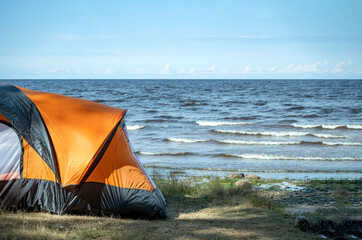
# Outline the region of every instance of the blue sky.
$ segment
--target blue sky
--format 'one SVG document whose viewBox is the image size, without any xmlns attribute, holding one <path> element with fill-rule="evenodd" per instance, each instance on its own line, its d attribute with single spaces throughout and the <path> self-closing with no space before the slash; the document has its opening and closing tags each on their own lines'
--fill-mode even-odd
<svg viewBox="0 0 362 240">
<path fill-rule="evenodd" d="M 74 0 L 52 1 L 0 0 L 0 79 L 15 78 L 108 78 L 227 78 L 231 79 L 288 78 L 362 78 L 362 0 L 323 0 L 279 1 L 275 0 L 253 1 L 234 0 L 206 1 L 185 0 L 175 1 L 131 1 L 95 0 L 79 1 Z"/>
</svg>

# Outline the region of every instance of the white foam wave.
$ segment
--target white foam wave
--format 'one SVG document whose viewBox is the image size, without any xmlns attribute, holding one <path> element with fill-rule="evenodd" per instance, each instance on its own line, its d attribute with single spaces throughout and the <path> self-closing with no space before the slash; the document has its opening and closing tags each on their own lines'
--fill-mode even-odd
<svg viewBox="0 0 362 240">
<path fill-rule="evenodd" d="M 333 146 L 362 146 L 362 143 L 358 142 L 328 142 L 324 141 L 322 142 L 324 145 Z"/>
<path fill-rule="evenodd" d="M 248 122 L 228 122 L 222 121 L 224 122 L 207 121 L 196 121 L 197 124 L 201 126 L 223 126 L 240 125 L 247 125 L 252 124 L 254 123 Z"/>
<path fill-rule="evenodd" d="M 250 141 L 232 140 L 221 140 L 217 142 L 229 144 L 253 145 L 294 145 L 302 143 L 300 142 L 287 142 L 269 141 Z"/>
<path fill-rule="evenodd" d="M 308 132 L 276 132 L 271 131 L 259 132 L 248 131 L 228 130 L 211 130 L 218 133 L 238 134 L 243 135 L 267 136 L 286 137 L 306 136 L 312 136 L 320 138 L 345 138 L 345 136 L 340 135 L 320 134 L 316 134 Z"/>
<path fill-rule="evenodd" d="M 341 128 L 354 129 L 361 130 L 362 128 L 362 124 L 324 124 L 308 125 L 292 123 L 291 125 L 292 127 L 308 129 L 306 128 L 317 128 L 330 129 L 334 130 L 333 129 Z"/>
<path fill-rule="evenodd" d="M 346 127 L 350 129 L 355 129 L 362 130 L 362 124 L 347 124 Z"/>
<path fill-rule="evenodd" d="M 186 143 L 190 143 L 205 142 L 209 141 L 210 140 L 200 139 L 193 139 L 177 138 L 167 138 L 168 141 L 177 142 Z"/>
<path fill-rule="evenodd" d="M 145 155 L 150 155 L 167 156 L 179 156 L 194 155 L 193 153 L 187 152 L 171 153 L 155 152 L 149 152 L 139 151 L 135 153 L 138 153 L 136 154 Z"/>
<path fill-rule="evenodd" d="M 341 142 L 319 141 L 315 142 L 311 141 L 257 141 L 235 140 L 219 140 L 201 139 L 197 139 L 175 138 L 167 138 L 166 140 L 173 142 L 186 143 L 212 142 L 215 142 L 225 144 L 251 145 L 294 145 L 305 144 L 310 145 L 308 144 L 314 145 L 339 146 L 362 146 L 362 142 Z"/>
<path fill-rule="evenodd" d="M 127 126 L 127 129 L 128 131 L 137 130 L 144 128 L 146 126 L 140 125 L 131 125 Z"/>
<path fill-rule="evenodd" d="M 137 152 L 138 154 L 145 155 L 162 155 L 162 153 L 158 152 L 146 152 L 141 151 Z"/>
<path fill-rule="evenodd" d="M 293 160 L 320 161 L 362 161 L 362 158 L 348 157 L 328 157 L 308 156 L 304 157 L 298 156 L 284 156 L 278 155 L 258 154 L 227 154 L 227 156 L 233 157 L 237 157 L 245 159 L 266 160 Z"/>
<path fill-rule="evenodd" d="M 341 135 L 337 135 L 323 134 L 319 134 L 309 133 L 308 135 L 320 138 L 335 139 L 342 138 L 346 138 L 345 136 Z"/>
<path fill-rule="evenodd" d="M 303 125 L 292 123 L 291 125 L 292 127 L 301 128 L 316 128 L 322 125 Z"/>
</svg>

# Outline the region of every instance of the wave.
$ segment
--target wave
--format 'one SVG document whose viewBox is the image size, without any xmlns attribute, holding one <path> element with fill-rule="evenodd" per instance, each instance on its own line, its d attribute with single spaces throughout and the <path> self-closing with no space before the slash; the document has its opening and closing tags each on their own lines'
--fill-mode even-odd
<svg viewBox="0 0 362 240">
<path fill-rule="evenodd" d="M 191 143 L 206 142 L 211 140 L 199 139 L 193 139 L 177 138 L 166 138 L 167 141 L 176 142 L 187 143 Z"/>
<path fill-rule="evenodd" d="M 302 116 L 304 118 L 317 118 L 320 116 L 316 114 L 311 114 Z"/>
<path fill-rule="evenodd" d="M 298 124 L 292 123 L 291 125 L 292 127 L 308 129 L 306 128 L 314 128 L 331 129 L 335 129 L 340 128 L 351 129 L 362 130 L 362 124 L 322 124 L 308 125 Z"/>
<path fill-rule="evenodd" d="M 317 141 L 316 142 L 310 141 L 292 141 L 288 142 L 284 141 L 252 141 L 232 140 L 219 140 L 221 141 L 217 141 L 217 142 L 229 144 L 253 145 L 315 145 L 337 146 L 362 146 L 362 143 L 358 142 L 337 142 Z"/>
<path fill-rule="evenodd" d="M 336 138 L 345 138 L 345 136 L 341 135 L 320 134 L 318 134 L 307 132 L 276 132 L 271 131 L 259 132 L 248 131 L 228 130 L 217 130 L 213 129 L 210 131 L 217 133 L 235 134 L 240 135 L 246 135 L 263 136 L 267 136 L 284 137 L 288 137 L 307 136 L 311 136 L 321 138 L 335 139 Z"/>
<path fill-rule="evenodd" d="M 155 152 L 149 152 L 137 151 L 136 154 L 145 155 L 149 155 L 166 156 L 185 156 L 196 155 L 195 153 L 187 152 L 171 153 Z"/>
<path fill-rule="evenodd" d="M 223 126 L 240 125 L 247 125 L 252 124 L 254 123 L 248 122 L 222 122 L 206 121 L 196 121 L 197 124 L 201 126 Z"/>
<path fill-rule="evenodd" d="M 296 145 L 301 143 L 299 142 L 287 142 L 269 141 L 251 141 L 233 140 L 221 140 L 217 142 L 228 144 L 232 144 L 249 145 Z"/>
<path fill-rule="evenodd" d="M 252 116 L 235 117 L 225 117 L 222 119 L 229 120 L 252 120 L 256 119 L 260 117 L 259 115 L 254 115 Z"/>
<path fill-rule="evenodd" d="M 246 145 L 315 145 L 336 146 L 362 146 L 362 142 L 342 142 L 320 141 L 257 141 L 235 140 L 221 140 L 201 139 L 197 139 L 177 138 L 166 138 L 165 141 L 175 142 L 182 143 L 191 143 L 210 142 L 214 142 L 224 144 Z"/>
<path fill-rule="evenodd" d="M 128 128 L 127 129 L 128 131 L 137 130 L 144 128 L 146 127 L 142 125 L 130 125 L 126 127 Z"/>
<path fill-rule="evenodd" d="M 303 160 L 308 161 L 362 161 L 362 158 L 348 157 L 327 157 L 309 156 L 303 157 L 305 156 L 284 156 L 278 155 L 258 154 L 222 154 L 218 156 L 229 157 L 240 158 L 244 159 L 265 160 L 294 160 L 299 161 Z"/>
<path fill-rule="evenodd" d="M 332 146 L 362 146 L 362 143 L 358 142 L 321 142 L 325 145 Z"/>
<path fill-rule="evenodd" d="M 233 140 L 221 140 L 201 139 L 196 139 L 176 138 L 166 138 L 165 140 L 173 142 L 188 143 L 210 142 L 213 142 L 225 144 L 231 144 L 250 145 L 292 145 L 299 144 L 302 142 L 287 142 L 267 141 L 253 141 Z"/>
<path fill-rule="evenodd" d="M 333 170 L 302 170 L 280 169 L 245 169 L 227 168 L 223 168 L 201 167 L 181 167 L 167 166 L 148 164 L 143 164 L 144 167 L 147 168 L 168 169 L 166 170 L 189 170 L 206 171 L 221 172 L 219 171 L 226 172 L 231 172 L 235 173 L 244 172 L 249 172 L 282 173 L 361 173 L 361 171 L 355 170 L 337 170 L 339 169 Z"/>
</svg>

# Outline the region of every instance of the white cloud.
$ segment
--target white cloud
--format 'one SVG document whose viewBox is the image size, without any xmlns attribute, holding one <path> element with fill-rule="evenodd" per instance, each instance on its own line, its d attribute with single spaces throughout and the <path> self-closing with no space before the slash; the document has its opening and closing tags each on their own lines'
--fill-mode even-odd
<svg viewBox="0 0 362 240">
<path fill-rule="evenodd" d="M 145 69 L 143 68 L 137 68 L 136 71 L 137 74 L 141 74 L 145 73 Z"/>
<path fill-rule="evenodd" d="M 110 75 L 114 72 L 110 69 L 106 69 L 108 70 L 105 70 L 105 74 Z"/>
<path fill-rule="evenodd" d="M 191 74 L 201 74 L 208 73 L 211 71 L 204 69 L 194 68 L 190 68 L 188 72 Z"/>
<path fill-rule="evenodd" d="M 170 67 L 171 65 L 170 64 L 166 64 L 165 68 L 161 71 L 161 74 L 166 74 L 170 73 Z"/>
<path fill-rule="evenodd" d="M 252 67 L 250 66 L 246 66 L 244 67 L 242 72 L 244 73 L 248 73 L 252 71 Z"/>
<path fill-rule="evenodd" d="M 343 61 L 342 61 L 338 63 L 337 63 L 332 70 L 332 72 L 337 73 L 339 73 L 343 71 L 343 66 L 347 64 Z M 348 61 L 347 63 L 349 66 L 352 62 L 350 61 Z"/>
<path fill-rule="evenodd" d="M 208 70 L 208 71 L 215 72 L 216 71 L 215 67 L 217 66 L 213 65 L 209 67 Z"/>
<path fill-rule="evenodd" d="M 58 68 L 54 68 L 52 69 L 48 69 L 48 73 L 54 73 L 58 72 Z"/>
<path fill-rule="evenodd" d="M 296 64 L 292 63 L 283 68 L 282 68 L 276 72 L 283 73 L 315 73 L 328 72 L 328 70 L 326 67 L 327 64 L 328 66 L 328 62 L 326 61 L 322 62 L 318 61 L 312 64 Z"/>
<path fill-rule="evenodd" d="M 274 72 L 278 69 L 277 68 L 276 66 L 273 66 L 267 69 L 269 72 Z"/>
<path fill-rule="evenodd" d="M 193 74 L 197 72 L 197 69 L 193 68 L 192 67 L 189 71 L 189 73 Z"/>
<path fill-rule="evenodd" d="M 268 70 L 266 69 L 261 68 L 263 67 L 257 66 L 252 66 L 248 65 L 250 66 L 246 66 L 242 69 L 241 73 L 261 73 L 263 72 Z"/>
</svg>

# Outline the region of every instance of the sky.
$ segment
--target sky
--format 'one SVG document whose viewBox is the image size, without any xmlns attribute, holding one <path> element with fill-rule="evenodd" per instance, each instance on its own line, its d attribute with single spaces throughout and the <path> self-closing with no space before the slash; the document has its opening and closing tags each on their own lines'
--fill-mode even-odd
<svg viewBox="0 0 362 240">
<path fill-rule="evenodd" d="M 0 79 L 207 79 L 317 79 L 321 78 L 346 79 L 362 79 L 362 0 L 253 0 L 195 0 L 142 1 L 96 0 L 63 0 L 45 1 L 31 0 L 0 0 Z"/>
</svg>

